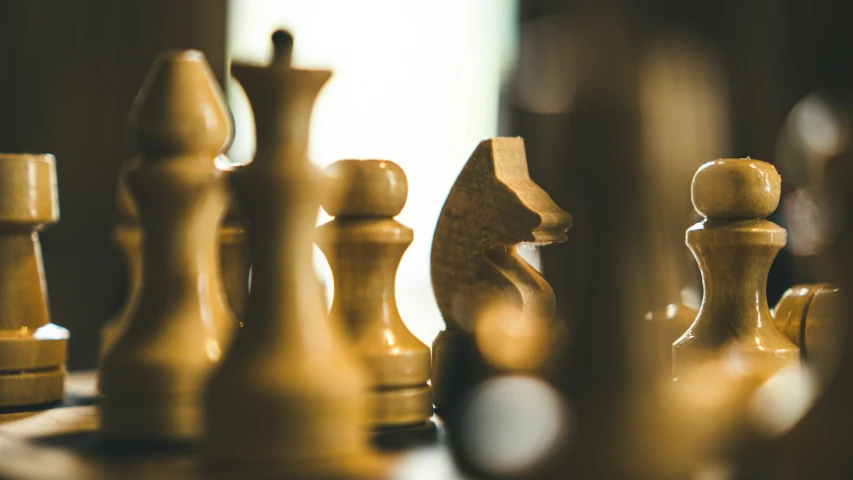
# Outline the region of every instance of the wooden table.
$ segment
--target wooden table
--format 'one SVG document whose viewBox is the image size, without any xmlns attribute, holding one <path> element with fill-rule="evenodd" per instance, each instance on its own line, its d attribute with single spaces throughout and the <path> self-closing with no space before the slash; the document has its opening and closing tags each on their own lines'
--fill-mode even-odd
<svg viewBox="0 0 853 480">
<path fill-rule="evenodd" d="M 45 410 L 27 411 L 5 411 L 0 414 L 0 479 L 29 480 L 55 480 L 157 479 L 196 480 L 204 477 L 199 473 L 197 455 L 190 451 L 173 449 L 169 451 L 117 451 L 106 446 L 101 442 L 98 433 L 99 421 L 95 383 L 95 372 L 77 372 L 68 375 L 66 400 L 61 404 Z M 393 456 L 394 470 L 391 477 L 395 480 L 461 480 L 443 443 L 436 446 L 418 449 Z"/>
</svg>

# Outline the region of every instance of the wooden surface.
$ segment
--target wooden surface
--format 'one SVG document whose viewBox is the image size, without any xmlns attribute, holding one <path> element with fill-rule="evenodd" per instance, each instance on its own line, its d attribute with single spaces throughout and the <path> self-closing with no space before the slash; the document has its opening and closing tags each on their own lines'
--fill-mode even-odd
<svg viewBox="0 0 853 480">
<path fill-rule="evenodd" d="M 0 414 L 0 479 L 19 480 L 116 480 L 155 479 L 193 480 L 207 478 L 200 468 L 197 452 L 187 448 L 157 449 L 140 447 L 119 449 L 103 441 L 98 433 L 99 419 L 95 388 L 96 374 L 92 371 L 70 373 L 66 386 L 67 396 L 62 404 L 43 410 L 5 412 Z M 459 478 L 444 447 L 439 445 L 394 455 L 387 460 L 394 466 L 394 480 L 453 480 Z"/>
</svg>

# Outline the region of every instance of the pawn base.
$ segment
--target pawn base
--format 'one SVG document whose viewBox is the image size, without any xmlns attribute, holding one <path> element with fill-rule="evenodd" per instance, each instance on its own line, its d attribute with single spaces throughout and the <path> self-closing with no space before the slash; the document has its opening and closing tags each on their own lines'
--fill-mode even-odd
<svg viewBox="0 0 853 480">
<path fill-rule="evenodd" d="M 0 373 L 0 408 L 46 405 L 60 401 L 64 396 L 66 371 L 64 365 L 51 369 L 27 372 Z"/>
<path fill-rule="evenodd" d="M 435 422 L 430 418 L 426 421 L 418 424 L 402 426 L 377 428 L 372 430 L 371 440 L 373 445 L 378 449 L 385 452 L 393 452 L 413 448 L 432 445 L 438 442 L 438 429 Z"/>
</svg>

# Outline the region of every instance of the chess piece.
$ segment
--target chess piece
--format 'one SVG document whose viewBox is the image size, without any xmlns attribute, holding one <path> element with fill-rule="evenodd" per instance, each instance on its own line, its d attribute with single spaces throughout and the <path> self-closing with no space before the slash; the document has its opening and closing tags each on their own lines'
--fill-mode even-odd
<svg viewBox="0 0 853 480">
<path fill-rule="evenodd" d="M 835 359 L 838 329 L 839 329 L 838 319 L 840 312 L 841 291 L 836 284 L 809 284 L 793 286 L 785 292 L 773 311 L 774 320 L 781 331 L 800 348 L 801 360 L 819 363 L 829 367 Z"/>
<path fill-rule="evenodd" d="M 223 288 L 232 312 L 237 319 L 242 321 L 245 309 L 246 300 L 248 296 L 250 267 L 246 226 L 245 221 L 238 207 L 233 201 L 218 232 L 220 256 L 220 268 Z"/>
<path fill-rule="evenodd" d="M 142 279 L 135 307 L 130 312 L 125 329 L 101 358 L 100 386 L 103 397 L 100 405 L 102 433 L 106 439 L 137 441 L 192 441 L 199 437 L 202 427 L 201 392 L 212 369 L 227 349 L 235 322 L 221 293 L 217 252 L 216 229 L 226 208 L 227 192 L 222 171 L 216 168 L 214 161 L 231 137 L 232 127 L 223 96 L 202 53 L 190 50 L 165 52 L 157 58 L 134 103 L 130 116 L 131 127 L 137 138 L 140 154 L 135 165 L 125 172 L 125 181 L 136 206 L 143 235 Z"/>
<path fill-rule="evenodd" d="M 710 162 L 699 168 L 692 182 L 692 199 L 694 207 L 706 219 L 687 230 L 686 241 L 695 256 L 703 277 L 704 295 L 696 321 L 673 346 L 673 372 L 676 379 L 690 366 L 709 360 L 724 348 L 735 348 L 740 355 L 774 360 L 780 368 L 798 360 L 799 353 L 796 345 L 781 333 L 773 321 L 766 299 L 766 280 L 770 266 L 777 252 L 785 245 L 786 230 L 764 218 L 776 209 L 780 198 L 781 178 L 769 163 L 748 159 L 729 159 Z"/>
<path fill-rule="evenodd" d="M 853 457 L 849 453 L 849 446 L 853 440 L 853 418 L 848 414 L 853 398 L 853 330 L 850 325 L 852 311 L 847 300 L 853 290 L 853 216 L 853 154 L 849 148 L 834 156 L 825 166 L 824 178 L 832 200 L 827 207 L 839 232 L 823 254 L 832 261 L 827 263 L 832 270 L 825 272 L 827 277 L 839 279 L 839 320 L 836 335 L 838 342 L 838 357 L 830 375 L 820 372 L 818 382 L 807 372 L 805 380 L 791 386 L 787 391 L 797 393 L 794 404 L 790 398 L 785 398 L 782 407 L 790 412 L 782 418 L 788 425 L 783 426 L 784 435 L 775 445 L 779 454 L 776 460 L 787 478 L 825 478 L 840 479 L 853 477 Z M 814 383 L 819 383 L 822 388 L 816 389 Z"/>
<path fill-rule="evenodd" d="M 139 296 L 139 288 L 141 284 L 141 259 L 142 239 L 135 206 L 122 175 L 117 186 L 117 204 L 121 221 L 113 229 L 113 240 L 122 253 L 128 273 L 128 289 L 127 298 L 119 312 L 102 326 L 100 347 L 101 355 L 123 331 Z M 237 319 L 241 317 L 248 291 L 249 264 L 245 228 L 238 209 L 233 202 L 219 229 L 219 247 L 220 269 L 223 288 L 232 312 Z"/>
<path fill-rule="evenodd" d="M 532 371 L 546 363 L 552 337 L 555 300 L 552 289 L 542 276 L 518 255 L 516 248 L 519 243 L 545 244 L 565 241 L 572 222 L 571 216 L 558 207 L 545 192 L 529 178 L 523 140 L 519 138 L 493 138 L 480 143 L 458 177 L 442 209 L 434 236 L 431 257 L 431 276 L 436 299 L 447 327 L 440 333 L 433 344 L 435 408 L 440 415 L 448 417 L 472 386 L 497 371 Z"/>
<path fill-rule="evenodd" d="M 396 305 L 395 290 L 396 272 L 403 254 L 413 240 L 413 231 L 393 219 L 405 205 L 408 189 L 405 173 L 396 163 L 382 160 L 342 160 L 327 167 L 334 189 L 322 206 L 335 219 L 317 228 L 317 244 L 326 256 L 334 275 L 334 300 L 329 318 L 345 323 L 359 356 L 365 361 L 371 380 L 369 403 L 371 411 L 371 424 L 380 436 L 386 432 L 392 435 L 401 427 L 412 427 L 411 432 L 423 429 L 432 415 L 432 391 L 428 384 L 431 368 L 430 349 L 414 336 L 402 321 Z"/>
<path fill-rule="evenodd" d="M 219 246 L 222 283 L 231 311 L 238 320 L 242 320 L 248 295 L 250 271 L 250 267 L 246 226 L 246 219 L 236 199 L 231 194 L 228 210 L 219 229 Z M 217 158 L 217 167 L 230 174 L 236 165 L 223 155 Z"/>
<path fill-rule="evenodd" d="M 245 324 L 234 341 L 233 347 L 210 381 L 206 395 L 206 464 L 212 474 L 227 478 L 263 476 L 289 478 L 352 478 L 375 473 L 367 437 L 365 377 L 347 343 L 343 329 L 328 321 L 312 262 L 314 224 L 319 209 L 321 189 L 317 173 L 307 158 L 310 118 L 314 100 L 330 76 L 330 71 L 294 69 L 290 65 L 292 37 L 281 30 L 273 35 L 274 60 L 266 67 L 235 63 L 230 69 L 247 94 L 255 116 L 257 152 L 253 162 L 234 171 L 230 180 L 248 221 L 252 282 L 245 315 Z"/>
<path fill-rule="evenodd" d="M 672 345 L 688 330 L 695 320 L 698 312 L 695 308 L 681 304 L 670 304 L 665 307 L 648 312 L 644 318 L 643 334 L 648 336 L 648 344 L 653 350 L 652 354 L 657 356 L 656 368 L 663 377 L 672 377 Z"/>
<path fill-rule="evenodd" d="M 0 222 L 3 226 L 0 236 L 0 407 L 37 405 L 61 400 L 64 394 L 66 350 L 69 337 L 69 331 L 50 322 L 43 262 L 38 233 L 44 226 L 59 221 L 59 210 L 55 161 L 53 155 L 0 154 Z"/>
</svg>

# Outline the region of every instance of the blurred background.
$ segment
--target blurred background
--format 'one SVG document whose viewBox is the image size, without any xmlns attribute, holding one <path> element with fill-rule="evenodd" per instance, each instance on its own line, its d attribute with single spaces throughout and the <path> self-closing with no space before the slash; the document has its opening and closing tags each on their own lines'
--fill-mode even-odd
<svg viewBox="0 0 853 480">
<path fill-rule="evenodd" d="M 461 167 L 480 140 L 496 135 L 521 135 L 525 138 L 531 175 L 576 220 L 566 245 L 545 247 L 531 260 L 542 269 L 557 293 L 558 316 L 576 326 L 601 261 L 623 262 L 626 282 L 653 284 L 638 311 L 673 303 L 696 304 L 702 295 L 698 274 L 684 242 L 684 230 L 697 220 L 689 200 L 690 181 L 698 165 L 716 158 L 748 156 L 773 162 L 784 178 L 783 202 L 772 220 L 789 229 L 789 244 L 776 260 L 767 285 L 771 306 L 791 284 L 816 281 L 814 259 L 822 240 L 819 206 L 807 188 L 823 160 L 846 144 L 849 127 L 834 106 L 853 84 L 853 31 L 848 27 L 853 5 L 839 0 L 725 0 L 720 2 L 537 0 L 484 0 L 419 2 L 319 0 L 137 0 L 31 1 L 1 0 L 0 5 L 0 152 L 52 152 L 57 158 L 62 221 L 41 235 L 53 321 L 71 329 L 70 369 L 95 367 L 100 326 L 118 310 L 126 296 L 126 269 L 109 236 L 116 222 L 115 189 L 119 167 L 135 153 L 125 123 L 132 99 L 158 52 L 171 48 L 203 50 L 230 100 L 237 132 L 228 156 L 237 164 L 250 161 L 254 148 L 252 119 L 243 93 L 226 72 L 231 60 L 265 62 L 270 54 L 269 35 L 282 26 L 295 34 L 295 65 L 332 69 L 335 75 L 319 97 L 313 120 L 310 156 L 320 167 L 342 158 L 383 158 L 398 162 L 408 174 L 411 195 L 400 220 L 415 229 L 415 241 L 405 256 L 397 278 L 399 307 L 412 332 L 429 344 L 443 324 L 431 292 L 428 261 L 432 232 L 443 202 Z M 644 220 L 636 229 L 638 248 L 613 260 L 597 244 L 611 225 L 640 208 Z M 330 286 L 328 268 L 318 254 L 318 273 Z M 633 192 L 629 195 L 602 195 L 614 191 Z"/>
</svg>

